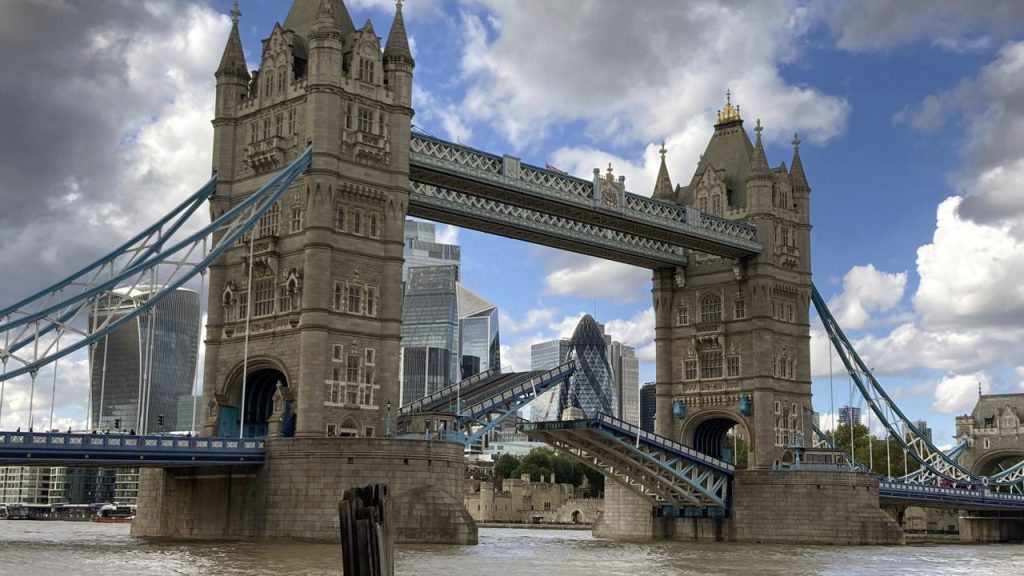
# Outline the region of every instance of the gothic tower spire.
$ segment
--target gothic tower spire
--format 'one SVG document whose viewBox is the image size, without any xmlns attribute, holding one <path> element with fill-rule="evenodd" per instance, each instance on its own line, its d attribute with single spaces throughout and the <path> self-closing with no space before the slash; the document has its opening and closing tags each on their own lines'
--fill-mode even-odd
<svg viewBox="0 0 1024 576">
<path fill-rule="evenodd" d="M 761 134 L 763 129 L 760 119 L 757 118 L 755 128 L 756 138 L 751 160 L 751 167 L 746 179 L 749 181 L 754 180 L 770 180 L 771 174 L 763 147 Z"/>
<path fill-rule="evenodd" d="M 239 7 L 238 0 L 235 0 L 231 14 L 232 22 L 232 28 L 219 65 L 215 75 L 219 78 L 223 75 L 229 75 L 247 79 L 250 78 L 246 63 L 238 29 L 238 24 L 241 14 Z"/>
<path fill-rule="evenodd" d="M 806 178 L 799 152 L 799 146 L 801 142 L 797 133 L 794 133 L 792 144 L 794 148 L 794 152 L 790 172 L 790 178 L 794 191 L 810 192 L 810 188 Z"/>
<path fill-rule="evenodd" d="M 412 56 L 402 14 L 402 0 L 396 0 L 396 12 L 383 53 L 384 60 L 383 65 L 389 86 L 396 96 L 396 103 L 411 108 L 412 78 L 415 62 Z"/>
<path fill-rule="evenodd" d="M 665 160 L 667 151 L 664 141 L 659 151 L 661 158 L 661 163 L 653 194 L 653 199 L 672 203 L 675 199 L 675 195 L 670 177 L 669 176 Z"/>
<path fill-rule="evenodd" d="M 384 51 L 384 58 L 403 58 L 413 61 L 402 14 L 402 0 L 397 0 L 396 5 L 396 12 L 388 37 Z"/>
</svg>

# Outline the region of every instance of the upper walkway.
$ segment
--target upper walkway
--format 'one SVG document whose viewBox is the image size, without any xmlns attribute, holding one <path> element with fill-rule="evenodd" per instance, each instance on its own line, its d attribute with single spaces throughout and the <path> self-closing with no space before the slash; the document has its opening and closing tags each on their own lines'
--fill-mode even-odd
<svg viewBox="0 0 1024 576">
<path fill-rule="evenodd" d="M 499 156 L 422 134 L 413 134 L 411 140 L 410 172 L 411 188 L 409 214 L 496 234 L 649 268 L 681 266 L 686 264 L 685 248 L 731 258 L 747 256 L 761 252 L 763 246 L 756 240 L 756 229 L 746 222 L 729 220 L 704 213 L 693 207 L 678 206 L 627 192 L 620 199 L 610 187 L 615 186 L 597 175 L 593 181 L 582 180 L 558 171 L 530 166 L 511 156 Z"/>
<path fill-rule="evenodd" d="M 261 438 L 221 438 L 111 434 L 91 434 L 44 432 L 0 432 L 0 465 L 42 466 L 143 467 L 254 465 L 265 463 L 265 440 Z"/>
</svg>

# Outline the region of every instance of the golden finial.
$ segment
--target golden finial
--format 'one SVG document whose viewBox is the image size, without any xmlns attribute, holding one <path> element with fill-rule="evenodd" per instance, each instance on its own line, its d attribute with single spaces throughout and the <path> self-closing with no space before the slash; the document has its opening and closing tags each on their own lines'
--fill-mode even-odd
<svg viewBox="0 0 1024 576">
<path fill-rule="evenodd" d="M 614 182 L 614 180 L 612 164 L 609 162 L 607 170 L 606 179 L 609 182 Z"/>
<path fill-rule="evenodd" d="M 239 7 L 239 0 L 234 0 L 233 7 L 231 13 L 230 13 L 233 23 L 237 24 L 241 15 Z"/>
<path fill-rule="evenodd" d="M 740 108 L 738 105 L 734 106 L 731 102 L 731 90 L 726 90 L 726 97 L 727 100 L 724 108 L 718 111 L 716 124 L 721 124 L 729 122 L 738 121 L 741 119 L 740 112 Z"/>
</svg>

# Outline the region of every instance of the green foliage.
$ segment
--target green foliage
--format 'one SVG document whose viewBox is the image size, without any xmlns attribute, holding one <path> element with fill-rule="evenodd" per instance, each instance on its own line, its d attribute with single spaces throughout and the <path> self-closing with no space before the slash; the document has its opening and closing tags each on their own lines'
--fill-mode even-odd
<svg viewBox="0 0 1024 576">
<path fill-rule="evenodd" d="M 734 454 L 733 462 L 737 469 L 746 469 L 748 466 L 748 451 L 749 449 L 747 440 L 743 437 L 734 434 L 735 429 L 726 436 L 726 447 L 731 450 L 735 449 Z"/>
<path fill-rule="evenodd" d="M 853 425 L 852 433 L 855 459 L 864 466 L 871 466 L 872 471 L 882 476 L 889 476 L 898 477 L 910 472 L 917 470 L 920 466 L 914 458 L 905 452 L 897 439 L 888 438 L 888 452 L 886 440 L 875 437 L 869 435 L 867 426 L 858 423 Z M 849 454 L 851 443 L 851 429 L 849 424 L 840 424 L 835 431 L 827 433 L 839 449 Z"/>
<path fill-rule="evenodd" d="M 556 483 L 568 483 L 580 488 L 586 481 L 590 496 L 597 496 L 603 493 L 604 485 L 604 475 L 584 465 L 569 457 L 547 448 L 536 448 L 524 457 L 518 457 L 506 454 L 499 457 L 494 467 L 494 475 L 499 478 L 519 478 L 525 474 L 529 474 L 531 481 L 539 481 L 542 475 L 548 480 L 554 474 Z"/>
</svg>

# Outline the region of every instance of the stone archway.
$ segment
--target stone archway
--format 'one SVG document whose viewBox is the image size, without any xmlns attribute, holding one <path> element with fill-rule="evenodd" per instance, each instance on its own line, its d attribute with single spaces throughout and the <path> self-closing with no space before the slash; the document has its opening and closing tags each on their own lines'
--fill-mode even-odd
<svg viewBox="0 0 1024 576">
<path fill-rule="evenodd" d="M 582 519 L 582 514 L 580 510 L 574 510 L 571 514 L 570 518 L 572 524 L 580 524 Z"/>
<path fill-rule="evenodd" d="M 732 453 L 735 448 L 744 449 L 737 444 L 733 444 L 726 441 L 730 438 L 736 438 L 729 433 L 732 432 L 743 438 L 749 459 L 750 436 L 746 425 L 738 415 L 727 411 L 709 411 L 701 414 L 687 423 L 683 428 L 681 442 L 695 449 L 711 456 L 735 463 L 739 460 L 738 455 Z"/>
<path fill-rule="evenodd" d="M 266 437 L 269 432 L 270 422 L 275 410 L 275 397 L 278 387 L 287 387 L 289 380 L 281 363 L 269 358 L 254 358 L 247 363 L 246 375 L 243 380 L 241 364 L 228 377 L 225 392 L 219 399 L 218 436 L 236 437 L 240 434 L 245 437 Z"/>
<path fill-rule="evenodd" d="M 1024 450 L 1014 449 L 998 449 L 984 454 L 977 459 L 971 468 L 972 473 L 983 476 L 991 476 L 1024 460 Z"/>
</svg>

